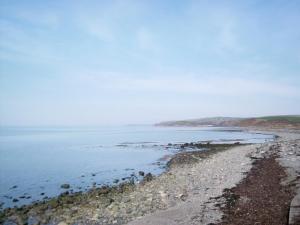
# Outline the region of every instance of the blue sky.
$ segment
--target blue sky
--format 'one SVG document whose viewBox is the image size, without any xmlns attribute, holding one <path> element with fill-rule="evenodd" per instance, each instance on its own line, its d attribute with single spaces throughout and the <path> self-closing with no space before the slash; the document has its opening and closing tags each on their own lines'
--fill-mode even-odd
<svg viewBox="0 0 300 225">
<path fill-rule="evenodd" d="M 151 0 L 63 1 L 29 1 L 0 0 L 0 125 L 89 125 L 143 123 L 151 123 L 163 120 L 167 120 L 213 116 L 252 116 L 282 114 L 300 114 L 300 0 L 232 1 L 177 1 L 171 0 L 159 1 Z"/>
</svg>

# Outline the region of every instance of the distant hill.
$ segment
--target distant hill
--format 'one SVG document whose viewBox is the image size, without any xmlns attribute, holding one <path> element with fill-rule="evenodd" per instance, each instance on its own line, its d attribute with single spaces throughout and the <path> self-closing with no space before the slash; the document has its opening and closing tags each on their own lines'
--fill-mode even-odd
<svg viewBox="0 0 300 225">
<path fill-rule="evenodd" d="M 284 121 L 291 122 L 300 123 L 300 115 L 283 115 L 279 116 L 271 116 L 261 117 L 259 118 L 265 120 L 270 121 Z"/>
<path fill-rule="evenodd" d="M 238 121 L 242 120 L 242 118 L 224 117 L 212 117 L 210 118 L 193 119 L 187 120 L 171 121 L 161 122 L 154 125 L 161 126 L 229 126 L 234 123 Z"/>
<path fill-rule="evenodd" d="M 185 120 L 171 121 L 161 122 L 154 125 L 158 126 L 184 126 L 195 127 L 208 126 L 231 127 L 255 127 L 276 128 L 280 129 L 283 128 L 296 129 L 300 129 L 300 115 L 280 115 L 278 116 L 269 116 L 263 117 L 247 118 L 225 117 L 216 117 L 196 119 Z"/>
</svg>

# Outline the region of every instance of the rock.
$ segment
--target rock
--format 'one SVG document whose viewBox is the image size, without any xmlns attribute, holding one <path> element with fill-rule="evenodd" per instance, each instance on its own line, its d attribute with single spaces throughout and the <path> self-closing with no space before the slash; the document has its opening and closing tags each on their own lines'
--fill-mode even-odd
<svg viewBox="0 0 300 225">
<path fill-rule="evenodd" d="M 131 177 L 129 180 L 129 184 L 134 185 L 135 183 L 134 177 Z"/>
<path fill-rule="evenodd" d="M 14 216 L 10 216 L 6 221 L 5 220 L 3 224 L 8 225 L 15 225 L 24 224 L 20 216 L 16 215 L 12 215 Z M 1 223 L 2 225 L 2 220 Z"/>
<path fill-rule="evenodd" d="M 134 187 L 132 183 L 130 182 L 126 183 L 124 183 L 120 184 L 119 188 L 119 192 L 121 193 L 132 190 L 133 186 Z"/>
<path fill-rule="evenodd" d="M 65 196 L 69 195 L 69 191 L 66 191 L 60 194 L 62 195 L 59 196 Z"/>
<path fill-rule="evenodd" d="M 53 209 L 57 207 L 58 205 L 58 201 L 55 199 L 51 199 L 49 202 L 49 206 Z"/>
<path fill-rule="evenodd" d="M 148 182 L 152 180 L 153 180 L 153 175 L 150 173 L 148 173 L 144 176 L 143 181 L 144 182 Z"/>
<path fill-rule="evenodd" d="M 102 203 L 104 207 L 108 207 L 110 205 L 114 202 L 114 200 L 110 198 L 105 198 L 101 200 L 101 204 Z"/>
<path fill-rule="evenodd" d="M 67 184 L 63 184 L 62 183 L 61 188 L 65 189 L 69 189 L 70 188 L 70 184 L 65 183 Z"/>
<path fill-rule="evenodd" d="M 27 224 L 30 225 L 39 225 L 40 223 L 40 218 L 35 216 L 29 216 L 27 220 Z"/>
<path fill-rule="evenodd" d="M 186 193 L 182 193 L 177 196 L 180 200 L 185 201 L 186 200 L 188 195 Z"/>
<path fill-rule="evenodd" d="M 44 193 L 39 194 L 42 195 L 42 196 L 46 194 Z"/>
<path fill-rule="evenodd" d="M 141 176 L 144 176 L 146 174 L 142 171 L 140 171 L 137 173 Z"/>
<path fill-rule="evenodd" d="M 70 216 L 76 215 L 74 214 L 78 213 L 78 208 L 76 207 L 72 207 L 71 210 L 70 214 L 72 215 Z"/>
<path fill-rule="evenodd" d="M 92 176 L 96 176 L 95 172 L 94 174 L 93 172 Z"/>
<path fill-rule="evenodd" d="M 105 194 L 109 193 L 110 190 L 109 187 L 104 186 L 99 189 L 98 190 L 98 194 Z"/>
<path fill-rule="evenodd" d="M 63 222 L 60 222 L 56 225 L 69 225 L 67 223 L 62 221 Z"/>
<path fill-rule="evenodd" d="M 127 208 L 126 211 L 127 214 L 130 214 L 134 211 L 130 208 Z"/>
<path fill-rule="evenodd" d="M 116 179 L 112 182 L 114 183 L 118 183 L 119 181 L 119 179 Z"/>
<path fill-rule="evenodd" d="M 127 203 L 131 201 L 130 198 L 126 197 L 123 197 L 122 202 Z"/>
<path fill-rule="evenodd" d="M 15 185 L 10 188 L 13 189 L 14 189 L 18 187 L 19 186 Z"/>
<path fill-rule="evenodd" d="M 75 201 L 74 200 L 71 196 L 66 196 L 60 201 L 63 202 L 65 204 L 71 204 Z"/>
<path fill-rule="evenodd" d="M 15 198 L 11 201 L 16 202 L 20 201 L 19 200 Z"/>
</svg>

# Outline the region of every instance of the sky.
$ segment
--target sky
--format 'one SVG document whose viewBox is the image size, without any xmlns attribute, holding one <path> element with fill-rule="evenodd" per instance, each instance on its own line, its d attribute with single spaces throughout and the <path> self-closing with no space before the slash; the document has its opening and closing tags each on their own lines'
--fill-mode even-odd
<svg viewBox="0 0 300 225">
<path fill-rule="evenodd" d="M 84 1 L 68 0 L 28 1 L 0 0 L 0 125 L 29 126 L 56 125 L 104 125 L 154 123 L 159 121 L 217 116 L 236 116 L 241 117 L 286 114 L 300 114 L 300 0 L 266 0 L 208 1 L 144 0 L 90 0 Z"/>
</svg>

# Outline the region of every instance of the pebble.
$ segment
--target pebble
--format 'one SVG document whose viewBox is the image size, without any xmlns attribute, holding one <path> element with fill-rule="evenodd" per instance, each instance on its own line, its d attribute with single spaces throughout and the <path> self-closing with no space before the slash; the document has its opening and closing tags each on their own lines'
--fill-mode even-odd
<svg viewBox="0 0 300 225">
<path fill-rule="evenodd" d="M 56 225 L 69 225 L 65 222 L 60 222 Z"/>
<path fill-rule="evenodd" d="M 62 183 L 61 188 L 65 189 L 69 189 L 70 188 L 70 184 L 63 184 Z"/>
<path fill-rule="evenodd" d="M 141 176 L 144 176 L 146 174 L 142 171 L 140 171 L 137 173 Z"/>
</svg>

